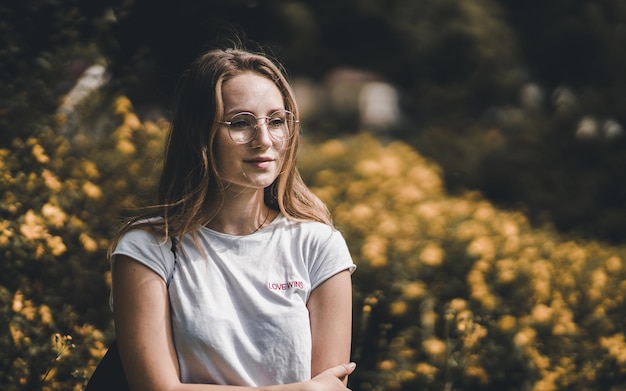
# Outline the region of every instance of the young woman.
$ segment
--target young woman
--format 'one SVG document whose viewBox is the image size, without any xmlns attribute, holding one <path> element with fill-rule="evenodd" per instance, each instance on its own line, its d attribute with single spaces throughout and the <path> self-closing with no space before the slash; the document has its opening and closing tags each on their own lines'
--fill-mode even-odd
<svg viewBox="0 0 626 391">
<path fill-rule="evenodd" d="M 158 205 L 123 228 L 114 241 L 111 260 L 113 275 L 112 305 L 121 360 L 132 390 L 201 390 L 214 391 L 242 389 L 285 390 L 346 390 L 347 377 L 356 366 L 349 362 L 351 339 L 351 273 L 355 268 L 342 235 L 334 229 L 327 209 L 304 184 L 295 166 L 299 135 L 298 109 L 290 86 L 278 66 L 263 55 L 236 49 L 210 51 L 197 59 L 184 74 L 179 85 L 158 194 Z"/>
</svg>

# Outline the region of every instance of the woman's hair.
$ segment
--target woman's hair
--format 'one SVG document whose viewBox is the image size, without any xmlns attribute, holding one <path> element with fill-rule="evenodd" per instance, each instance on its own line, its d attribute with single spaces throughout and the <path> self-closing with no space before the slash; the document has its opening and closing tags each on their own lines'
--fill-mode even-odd
<svg viewBox="0 0 626 391">
<path fill-rule="evenodd" d="M 113 242 L 111 249 L 125 232 L 134 228 L 149 228 L 166 239 L 171 235 L 178 237 L 194 232 L 207 224 L 216 216 L 224 201 L 226 184 L 220 176 L 215 158 L 216 136 L 223 113 L 222 88 L 226 81 L 245 72 L 252 72 L 267 78 L 275 83 L 283 97 L 285 108 L 299 118 L 299 113 L 293 92 L 280 66 L 265 55 L 241 49 L 210 50 L 197 58 L 183 74 L 175 92 L 174 111 L 166 147 L 163 167 L 158 188 L 158 202 L 122 228 Z M 265 202 L 267 206 L 283 213 L 287 218 L 304 221 L 318 221 L 332 226 L 331 217 L 326 207 L 305 185 L 296 167 L 296 158 L 299 141 L 299 123 L 294 123 L 293 138 L 288 141 L 282 167 L 276 180 L 265 189 Z"/>
</svg>

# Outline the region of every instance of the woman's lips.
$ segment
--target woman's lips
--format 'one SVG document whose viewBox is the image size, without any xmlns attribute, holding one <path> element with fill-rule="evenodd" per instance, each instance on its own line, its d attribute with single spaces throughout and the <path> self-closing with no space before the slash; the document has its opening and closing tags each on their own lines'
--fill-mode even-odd
<svg viewBox="0 0 626 391">
<path fill-rule="evenodd" d="M 245 160 L 245 162 L 255 167 L 263 169 L 268 168 L 274 160 L 274 159 L 267 157 L 261 157 L 259 158 Z"/>
</svg>

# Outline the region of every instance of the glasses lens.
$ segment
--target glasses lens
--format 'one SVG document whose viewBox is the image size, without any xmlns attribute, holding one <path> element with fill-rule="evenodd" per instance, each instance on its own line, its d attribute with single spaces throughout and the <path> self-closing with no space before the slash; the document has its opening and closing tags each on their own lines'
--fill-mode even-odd
<svg viewBox="0 0 626 391">
<path fill-rule="evenodd" d="M 290 112 L 285 110 L 281 110 L 273 113 L 268 120 L 267 126 L 271 136 L 274 140 L 281 141 L 286 140 L 290 138 L 293 130 L 294 122 L 294 115 Z"/>
<path fill-rule="evenodd" d="M 254 134 L 256 122 L 256 119 L 253 115 L 245 113 L 240 113 L 233 116 L 228 127 L 231 139 L 237 143 L 245 143 L 250 141 L 254 138 Z"/>
</svg>

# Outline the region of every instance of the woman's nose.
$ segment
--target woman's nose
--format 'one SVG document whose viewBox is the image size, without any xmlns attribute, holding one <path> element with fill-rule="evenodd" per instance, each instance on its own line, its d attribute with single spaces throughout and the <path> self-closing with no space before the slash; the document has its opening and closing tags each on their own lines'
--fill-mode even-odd
<svg viewBox="0 0 626 391">
<path fill-rule="evenodd" d="M 252 140 L 257 142 L 254 144 L 258 147 L 259 146 L 268 146 L 272 145 L 272 141 L 268 127 L 268 118 L 261 118 L 256 126 L 256 131 L 255 138 Z"/>
</svg>

